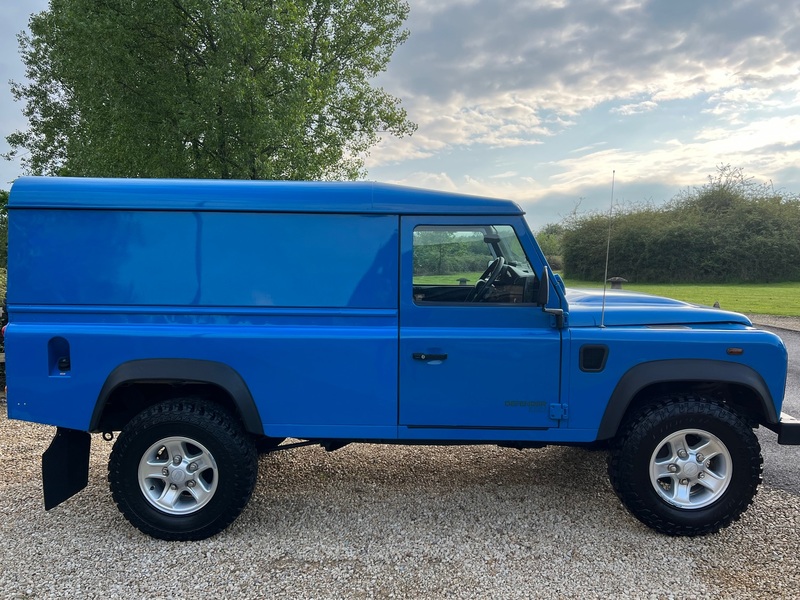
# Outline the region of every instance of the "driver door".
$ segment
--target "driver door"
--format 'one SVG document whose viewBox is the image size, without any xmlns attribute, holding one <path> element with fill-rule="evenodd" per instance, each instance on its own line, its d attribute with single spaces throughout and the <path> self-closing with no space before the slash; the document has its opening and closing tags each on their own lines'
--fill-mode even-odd
<svg viewBox="0 0 800 600">
<path fill-rule="evenodd" d="M 498 439 L 498 430 L 519 430 L 558 427 L 558 421 L 550 417 L 550 405 L 560 402 L 560 331 L 552 326 L 551 319 L 535 302 L 535 295 L 531 292 L 544 265 L 526 237 L 527 229 L 522 222 L 503 218 L 461 218 L 455 223 L 452 217 L 403 217 L 401 224 L 400 351 L 399 423 L 402 436 L 419 437 L 438 435 L 432 429 L 448 430 L 447 439 Z M 487 294 L 475 294 L 476 280 L 502 252 L 506 267 Z"/>
</svg>

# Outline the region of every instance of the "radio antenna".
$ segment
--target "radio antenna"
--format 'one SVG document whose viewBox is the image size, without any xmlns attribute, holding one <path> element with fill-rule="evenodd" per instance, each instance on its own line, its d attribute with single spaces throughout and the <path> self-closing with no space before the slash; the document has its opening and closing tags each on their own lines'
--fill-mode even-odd
<svg viewBox="0 0 800 600">
<path fill-rule="evenodd" d="M 604 282 L 601 315 L 600 328 L 604 328 L 604 316 L 605 310 L 608 275 L 608 269 L 610 252 L 610 248 L 612 225 L 612 219 L 614 203 L 615 170 L 612 170 L 611 202 L 609 214 L 609 221 L 607 241 L 607 249 L 605 263 Z"/>
</svg>

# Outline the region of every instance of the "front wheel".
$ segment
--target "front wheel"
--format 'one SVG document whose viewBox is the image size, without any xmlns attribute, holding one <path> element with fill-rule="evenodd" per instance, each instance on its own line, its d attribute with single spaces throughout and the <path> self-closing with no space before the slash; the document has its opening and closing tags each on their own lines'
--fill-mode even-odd
<svg viewBox="0 0 800 600">
<path fill-rule="evenodd" d="M 112 495 L 123 515 L 136 527 L 146 534 L 165 540 L 197 540 L 207 538 L 225 529 L 242 511 L 252 492 L 257 474 L 257 453 L 253 442 L 233 416 L 214 404 L 197 399 L 180 399 L 166 402 L 150 407 L 135 417 L 120 434 L 111 454 L 109 464 L 109 481 Z"/>
<path fill-rule="evenodd" d="M 727 405 L 705 397 L 682 396 L 666 398 L 638 412 L 623 427 L 611 451 L 609 462 L 609 473 L 615 492 L 635 517 L 650 527 L 664 534 L 693 536 L 716 532 L 737 520 L 752 502 L 761 479 L 762 461 L 759 443 L 751 428 Z"/>
</svg>

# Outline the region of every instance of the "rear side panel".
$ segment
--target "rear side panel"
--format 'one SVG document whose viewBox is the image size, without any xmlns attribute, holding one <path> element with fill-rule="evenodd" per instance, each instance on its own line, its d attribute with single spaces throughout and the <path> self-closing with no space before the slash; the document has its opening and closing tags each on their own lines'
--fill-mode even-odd
<svg viewBox="0 0 800 600">
<path fill-rule="evenodd" d="M 394 308 L 397 301 L 397 218 L 392 216 L 249 213 L 210 213 L 167 211 L 39 210 L 14 210 L 10 221 L 9 302 L 16 305 L 39 305 L 68 307 L 187 307 L 249 307 Z"/>
<path fill-rule="evenodd" d="M 10 218 L 8 365 L 9 417 L 86 431 L 105 379 L 119 365 L 139 359 L 179 358 L 220 362 L 233 368 L 249 386 L 268 435 L 293 435 L 301 424 L 306 435 L 395 437 L 397 415 L 397 311 L 398 217 L 389 215 L 301 214 L 103 210 L 45 210 L 16 208 Z"/>
</svg>

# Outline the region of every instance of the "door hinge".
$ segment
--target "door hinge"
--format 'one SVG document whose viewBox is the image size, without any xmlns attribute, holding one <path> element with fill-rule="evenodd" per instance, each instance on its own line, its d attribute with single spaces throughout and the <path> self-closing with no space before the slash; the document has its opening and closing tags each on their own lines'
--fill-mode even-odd
<svg viewBox="0 0 800 600">
<path fill-rule="evenodd" d="M 550 404 L 550 418 L 554 420 L 563 420 L 568 419 L 568 404 Z"/>
</svg>

